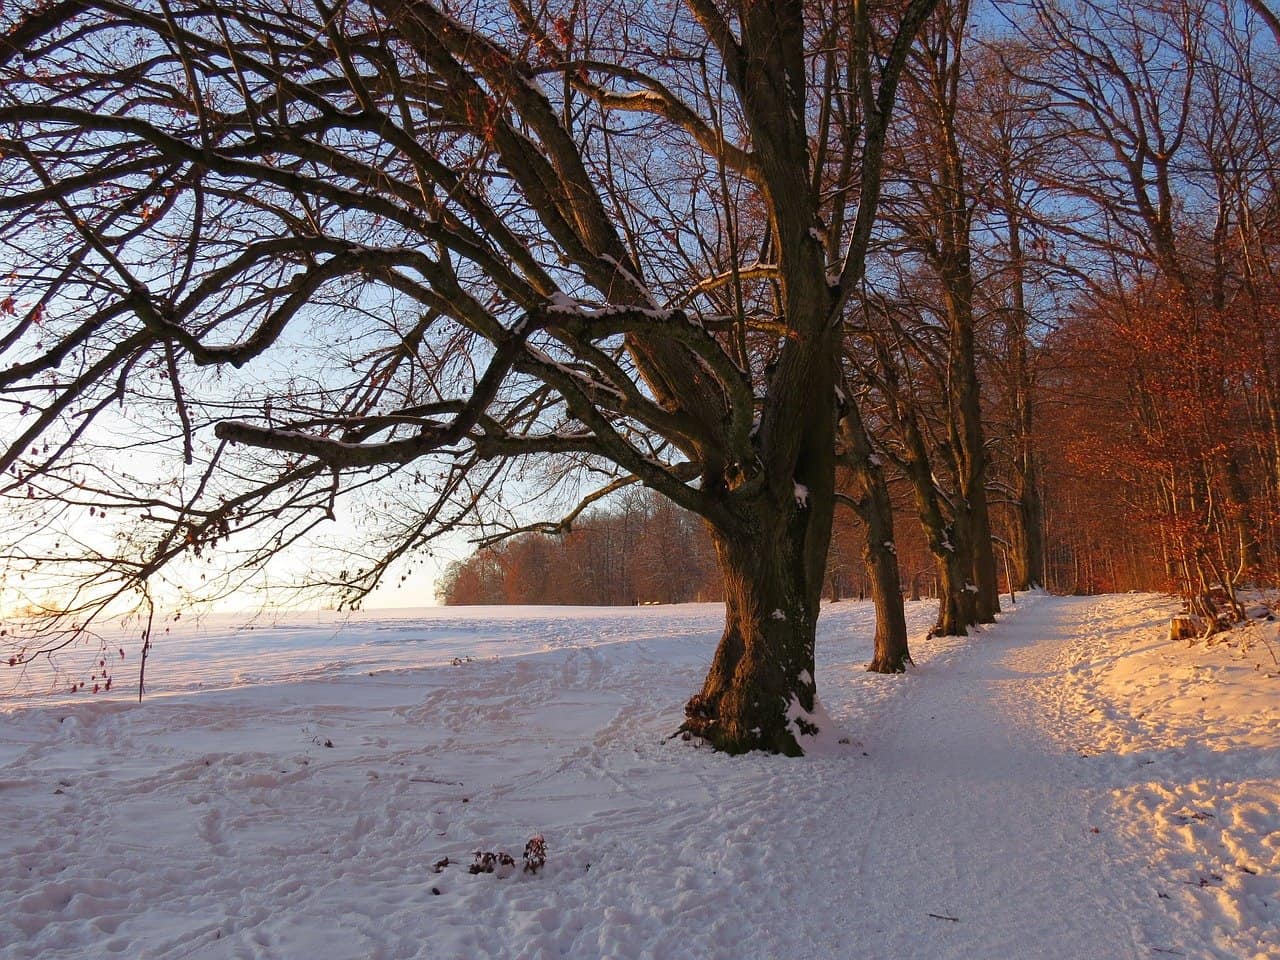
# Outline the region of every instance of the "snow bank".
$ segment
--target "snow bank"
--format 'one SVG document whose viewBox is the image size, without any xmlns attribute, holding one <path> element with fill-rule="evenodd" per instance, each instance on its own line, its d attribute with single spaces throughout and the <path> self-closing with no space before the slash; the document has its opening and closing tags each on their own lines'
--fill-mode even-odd
<svg viewBox="0 0 1280 960">
<path fill-rule="evenodd" d="M 1063 681 L 1057 690 L 1057 729 L 1084 758 L 1101 762 L 1105 792 L 1096 807 L 1096 817 L 1121 837 L 1128 855 L 1149 873 L 1156 896 L 1167 909 L 1196 924 L 1204 945 L 1186 955 L 1263 960 L 1280 957 L 1280 659 L 1280 632 L 1274 622 L 1256 621 L 1206 642 L 1171 641 L 1167 633 L 1173 606 L 1146 595 L 1101 598 L 1088 608 L 1077 635 L 1062 648 Z"/>
</svg>

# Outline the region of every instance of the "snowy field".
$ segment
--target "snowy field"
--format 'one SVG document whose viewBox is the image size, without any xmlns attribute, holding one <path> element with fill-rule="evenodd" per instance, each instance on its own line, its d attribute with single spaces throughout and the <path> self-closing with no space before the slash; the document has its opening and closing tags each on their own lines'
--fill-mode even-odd
<svg viewBox="0 0 1280 960">
<path fill-rule="evenodd" d="M 932 607 L 907 605 L 918 666 L 903 678 L 869 675 L 871 605 L 847 602 L 826 608 L 820 626 L 818 691 L 850 743 L 820 758 L 725 757 L 679 740 L 664 742 L 707 667 L 722 615 L 715 605 L 610 609 L 482 608 L 297 618 L 248 630 L 229 618 L 184 626 L 157 645 L 143 704 L 129 698 L 127 660 L 111 697 L 47 695 L 48 676 L 0 677 L 0 957 L 19 958 L 585 958 L 939 959 L 1280 958 L 1280 662 L 1276 624 L 1256 624 L 1226 644 L 1190 647 L 1164 639 L 1171 603 L 1156 597 L 1025 597 L 999 624 L 972 638 L 923 640 Z M 474 875 L 467 871 L 475 850 L 512 852 L 518 869 Z M 526 840 L 545 836 L 547 864 L 535 874 L 518 870 Z"/>
</svg>

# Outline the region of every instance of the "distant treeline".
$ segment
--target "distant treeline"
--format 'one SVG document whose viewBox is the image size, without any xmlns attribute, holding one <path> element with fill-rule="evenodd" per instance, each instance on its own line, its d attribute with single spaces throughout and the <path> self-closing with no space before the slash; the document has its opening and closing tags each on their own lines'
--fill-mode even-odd
<svg viewBox="0 0 1280 960">
<path fill-rule="evenodd" d="M 467 558 L 450 564 L 437 584 L 437 597 L 444 604 L 554 604 L 621 605 L 652 602 L 669 603 L 723 599 L 712 544 L 701 520 L 647 490 L 636 490 L 621 497 L 609 508 L 576 520 L 568 534 L 526 533 L 481 550 Z"/>
</svg>

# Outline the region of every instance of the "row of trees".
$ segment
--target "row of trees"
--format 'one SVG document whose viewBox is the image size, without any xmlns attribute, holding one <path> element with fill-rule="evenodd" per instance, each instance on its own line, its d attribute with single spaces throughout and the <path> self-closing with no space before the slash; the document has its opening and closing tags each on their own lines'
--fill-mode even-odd
<svg viewBox="0 0 1280 960">
<path fill-rule="evenodd" d="M 1263 0 L 991 3 L 919 0 L 880 5 L 772 0 L 688 0 L 672 6 L 512 0 L 69 1 L 0 11 L 0 245 L 8 265 L 0 386 L 13 430 L 3 453 L 7 577 L 64 578 L 68 592 L 46 618 L 11 634 L 15 664 L 57 648 L 130 595 L 150 608 L 156 583 L 193 560 L 212 590 L 234 587 L 293 547 L 318 559 L 326 522 L 351 514 L 363 538 L 340 537 L 308 582 L 354 604 L 443 536 L 465 534 L 493 549 L 455 576 L 496 597 L 496 580 L 478 569 L 498 557 L 529 570 L 501 586 L 504 600 L 544 577 L 546 534 L 578 539 L 582 574 L 623 602 L 638 598 L 654 543 L 696 519 L 710 542 L 726 607 L 726 629 L 683 727 L 724 749 L 797 752 L 814 702 L 814 631 L 840 504 L 861 522 L 861 563 L 878 617 L 872 670 L 900 671 L 908 661 L 902 583 L 932 566 L 941 605 L 936 631 L 958 634 L 998 613 L 1001 558 L 1023 588 L 1069 560 L 1094 583 L 1117 501 L 1131 500 L 1135 570 L 1153 550 L 1192 601 L 1275 568 L 1276 349 L 1272 311 L 1277 20 Z M 625 560 L 591 510 L 640 485 L 675 506 L 640 498 Z"/>
<path fill-rule="evenodd" d="M 874 442 L 893 464 L 892 483 L 910 490 L 943 581 L 945 623 L 952 602 L 959 622 L 983 621 L 991 610 L 993 565 L 1006 558 L 1012 587 L 1043 583 L 1067 590 L 1158 588 L 1177 590 L 1210 624 L 1240 616 L 1239 585 L 1274 582 L 1277 575 L 1277 377 L 1276 270 L 1278 103 L 1276 18 L 1261 3 L 1035 3 L 1004 11 L 1013 28 L 998 39 L 977 36 L 964 4 L 940 6 L 904 76 L 903 119 L 896 127 L 882 208 L 883 232 L 868 269 L 872 290 L 850 340 L 864 383 Z"/>
<path fill-rule="evenodd" d="M 899 119 L 887 140 L 885 193 L 866 286 L 844 346 L 869 452 L 884 462 L 899 542 L 898 577 L 918 581 L 926 559 L 904 524 L 920 524 L 945 598 L 937 629 L 948 633 L 991 618 L 999 579 L 1017 590 L 1042 582 L 1061 590 L 1175 589 L 1212 620 L 1221 590 L 1238 614 L 1237 586 L 1276 579 L 1280 453 L 1277 357 L 1277 113 L 1274 17 L 1260 4 L 1036 5 L 1018 11 L 1012 29 L 997 40 L 975 38 L 968 3 L 944 3 L 924 28 L 904 72 Z M 869 495 L 851 461 L 844 494 Z M 886 540 L 884 520 L 871 541 Z M 844 562 L 835 550 L 827 569 Z"/>
</svg>

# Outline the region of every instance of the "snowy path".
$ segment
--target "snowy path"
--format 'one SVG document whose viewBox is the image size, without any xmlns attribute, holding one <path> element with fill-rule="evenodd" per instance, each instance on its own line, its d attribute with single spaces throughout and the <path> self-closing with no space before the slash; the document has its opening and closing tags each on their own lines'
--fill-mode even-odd
<svg viewBox="0 0 1280 960">
<path fill-rule="evenodd" d="M 866 603 L 827 607 L 820 626 L 819 687 L 828 710 L 854 742 L 829 756 L 727 758 L 679 741 L 663 743 L 708 663 L 720 615 L 712 606 L 609 611 L 532 611 L 487 621 L 483 611 L 359 627 L 290 675 L 282 664 L 214 690 L 216 670 L 204 663 L 205 690 L 185 687 L 143 703 L 0 704 L 0 958 L 384 958 L 660 958 L 912 960 L 1122 960 L 1171 956 L 1258 960 L 1280 957 L 1280 683 L 1249 650 L 1167 648 L 1160 640 L 1169 604 L 1154 597 L 1027 598 L 1000 624 L 972 638 L 916 640 L 917 668 L 903 678 L 865 674 L 872 615 Z M 551 859 L 539 875 L 468 875 L 472 850 L 520 848 L 535 831 L 546 835 Z M 933 611 L 909 604 L 911 630 L 922 633 Z M 430 870 L 445 855 L 463 864 Z"/>
<path fill-rule="evenodd" d="M 1078 605 L 1039 597 L 1005 626 L 989 631 L 943 665 L 931 664 L 919 688 L 895 702 L 864 740 L 877 761 L 865 781 L 875 811 L 852 844 L 892 846 L 895 855 L 876 857 L 873 884 L 884 886 L 871 903 L 877 916 L 893 916 L 895 904 L 909 905 L 890 929 L 886 956 L 1123 958 L 1147 955 L 1138 918 L 1155 907 L 1156 895 L 1147 878 L 1111 858 L 1090 816 L 1097 783 L 1080 757 L 1055 743 L 1046 733 L 1038 706 L 1043 691 L 1057 682 L 1061 645 L 1079 630 Z M 925 948 L 918 941 L 920 928 L 944 923 Z M 952 926 L 924 915 L 926 911 L 959 919 Z"/>
</svg>

